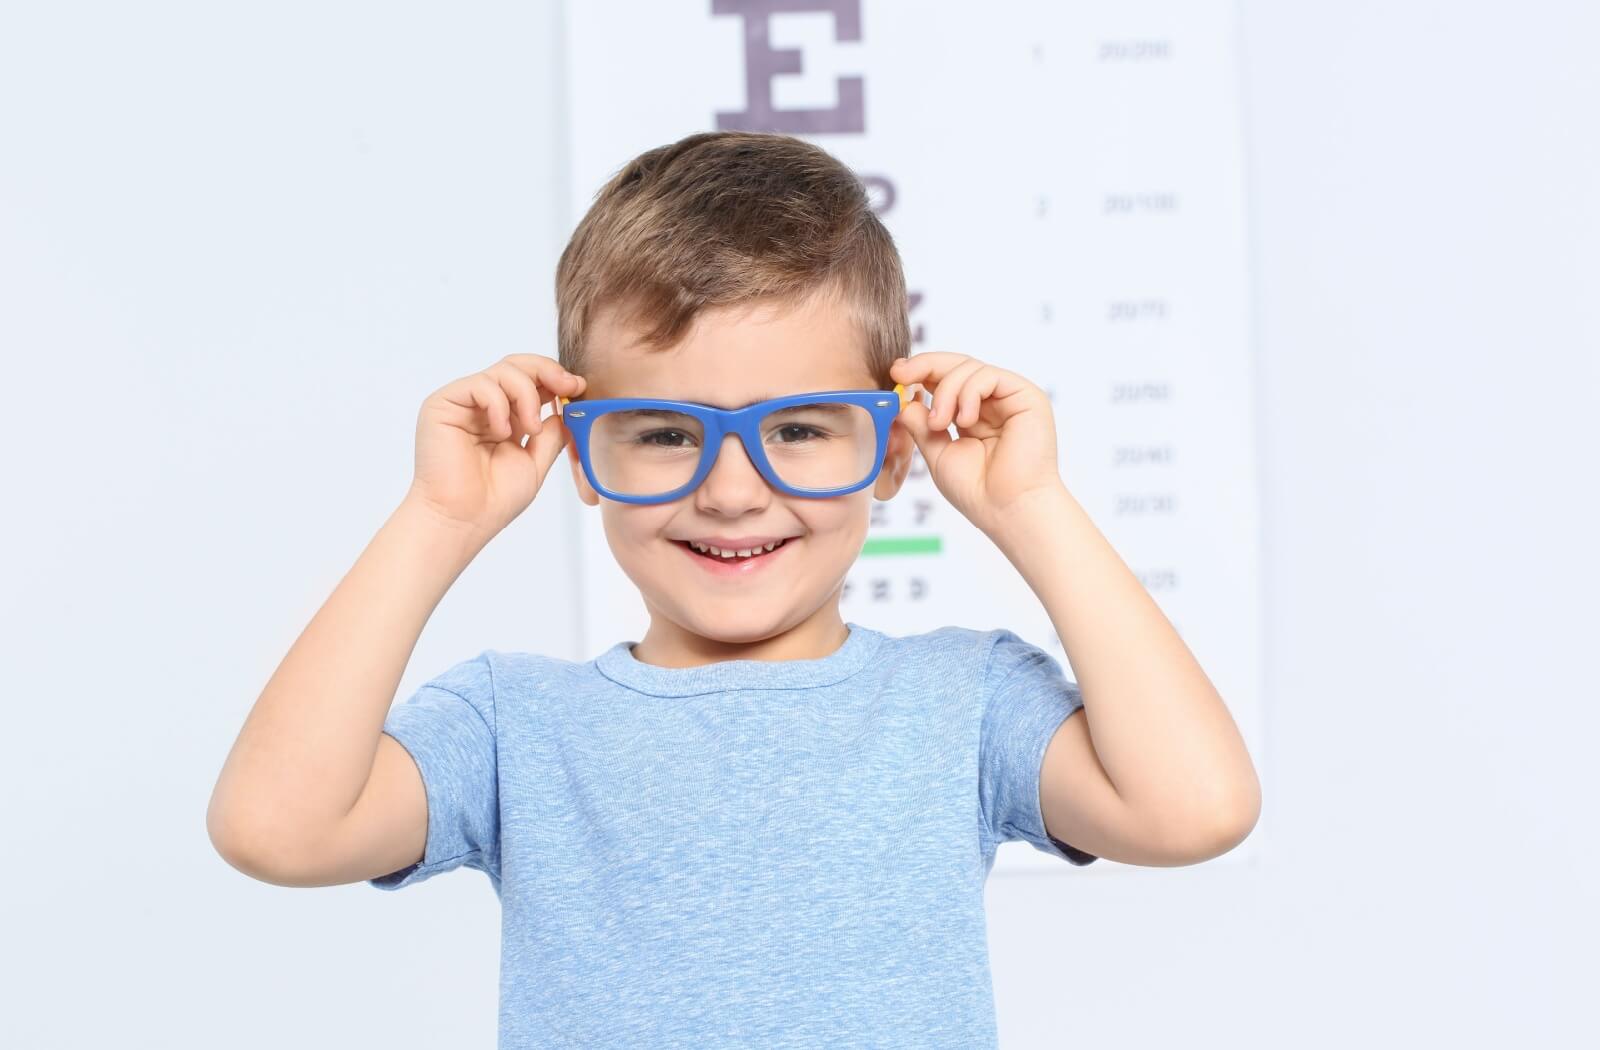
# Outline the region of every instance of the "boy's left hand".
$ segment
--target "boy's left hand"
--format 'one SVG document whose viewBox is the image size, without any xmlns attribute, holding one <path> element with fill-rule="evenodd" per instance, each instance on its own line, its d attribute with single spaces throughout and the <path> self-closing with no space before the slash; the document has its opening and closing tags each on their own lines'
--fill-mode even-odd
<svg viewBox="0 0 1600 1050">
<path fill-rule="evenodd" d="M 927 464 L 937 489 L 973 523 L 990 536 L 1008 512 L 1032 494 L 1063 487 L 1057 460 L 1058 445 L 1050 400 L 1042 390 L 1018 374 L 962 354 L 947 352 L 925 352 L 896 360 L 890 368 L 891 379 L 908 387 L 917 382 L 934 393 L 931 409 L 914 396 L 897 417 L 907 427 Z M 954 422 L 959 437 L 951 438 L 946 429 Z"/>
</svg>

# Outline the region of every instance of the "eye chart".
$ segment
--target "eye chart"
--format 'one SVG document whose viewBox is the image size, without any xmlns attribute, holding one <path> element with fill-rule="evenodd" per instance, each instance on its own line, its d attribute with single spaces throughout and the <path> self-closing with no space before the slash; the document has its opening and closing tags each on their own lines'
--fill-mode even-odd
<svg viewBox="0 0 1600 1050">
<path fill-rule="evenodd" d="M 822 145 L 864 178 L 906 264 L 915 351 L 963 352 L 1021 373 L 1047 391 L 1054 403 L 1063 479 L 1186 641 L 1226 700 L 1254 755 L 1260 756 L 1258 551 L 1241 124 L 1233 3 L 1222 0 L 1068 3 L 1039 0 L 1002 5 L 878 0 L 587 0 L 566 5 L 571 229 L 609 175 L 636 153 L 700 129 L 786 131 Z M 1056 655 L 1070 679 L 1076 677 L 1043 607 L 1002 553 L 937 492 L 919 455 L 904 489 L 889 503 L 873 501 L 868 543 L 847 581 L 842 617 L 901 636 L 952 623 L 982 630 L 1005 626 Z M 585 652 L 645 632 L 647 615 L 597 528 L 580 528 Z M 1001 848 L 995 871 L 1063 871 L 1062 862 L 1016 842 Z M 1253 836 L 1221 860 L 1248 858 L 1259 836 Z M 1114 867 L 1102 859 L 1083 875 Z"/>
</svg>

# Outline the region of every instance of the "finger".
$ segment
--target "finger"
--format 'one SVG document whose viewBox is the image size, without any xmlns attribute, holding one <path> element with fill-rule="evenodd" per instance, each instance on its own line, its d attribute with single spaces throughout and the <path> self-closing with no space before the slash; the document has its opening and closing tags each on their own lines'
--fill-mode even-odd
<svg viewBox="0 0 1600 1050">
<path fill-rule="evenodd" d="M 968 378 L 963 385 L 959 394 L 954 422 L 958 429 L 963 431 L 974 426 L 979 420 L 983 400 L 993 394 L 999 382 L 998 370 L 990 366 L 986 366 Z"/>
<path fill-rule="evenodd" d="M 965 361 L 971 360 L 970 355 L 940 351 L 925 351 L 907 358 L 898 359 L 891 364 L 891 377 L 902 383 L 923 382 L 930 387 L 936 386 L 939 380 Z"/>
<path fill-rule="evenodd" d="M 927 408 L 932 396 L 920 383 L 914 383 L 906 386 L 907 396 L 907 407 L 913 401 Z"/>
<path fill-rule="evenodd" d="M 559 362 L 543 355 L 528 353 L 517 353 L 504 356 L 502 362 L 523 372 L 535 380 L 541 392 L 536 409 L 546 401 L 552 401 L 557 396 L 577 397 L 586 387 L 586 379 L 565 369 Z"/>
<path fill-rule="evenodd" d="M 947 432 L 930 428 L 928 421 L 928 409 L 920 399 L 914 399 L 905 406 L 897 417 L 911 434 L 930 470 L 934 469 L 939 458 L 952 441 Z"/>
<path fill-rule="evenodd" d="M 1033 383 L 1017 373 L 1001 367 L 989 365 L 981 379 L 975 379 L 982 392 L 974 422 L 981 420 L 985 409 L 990 410 L 990 418 L 999 423 L 1024 407 L 1036 397 L 1048 404 L 1048 396 Z"/>
<path fill-rule="evenodd" d="M 536 435 L 540 429 L 540 417 L 541 395 L 536 382 L 528 373 L 505 361 L 500 361 L 485 370 L 497 380 L 509 396 L 518 426 L 514 435 L 519 444 L 523 434 Z"/>
<path fill-rule="evenodd" d="M 535 466 L 541 485 L 570 437 L 560 414 L 551 413 L 544 421 L 541 431 L 530 436 L 527 446 L 528 453 Z"/>
<path fill-rule="evenodd" d="M 929 425 L 943 429 L 949 426 L 953 420 L 959 395 L 968 377 L 983 367 L 983 362 L 968 358 L 944 376 L 935 388 L 933 405 L 930 411 Z"/>
<path fill-rule="evenodd" d="M 475 378 L 473 389 L 475 400 L 481 395 L 479 403 L 484 406 L 488 425 L 484 435 L 496 441 L 502 441 L 512 436 L 512 428 L 510 399 L 497 380 L 480 371 Z"/>
<path fill-rule="evenodd" d="M 917 382 L 934 393 L 934 409 L 941 407 L 945 396 L 953 394 L 958 383 L 951 382 L 952 373 L 975 360 L 968 355 L 947 352 L 931 351 L 898 360 L 891 365 L 891 376 L 899 381 L 908 383 Z M 930 425 L 938 425 L 936 417 Z M 944 396 L 940 395 L 940 389 L 944 389 Z"/>
<path fill-rule="evenodd" d="M 498 381 L 482 371 L 448 384 L 440 393 L 445 402 L 462 411 L 459 419 L 449 421 L 454 425 L 476 436 L 498 441 L 510 435 L 510 402 Z"/>
</svg>

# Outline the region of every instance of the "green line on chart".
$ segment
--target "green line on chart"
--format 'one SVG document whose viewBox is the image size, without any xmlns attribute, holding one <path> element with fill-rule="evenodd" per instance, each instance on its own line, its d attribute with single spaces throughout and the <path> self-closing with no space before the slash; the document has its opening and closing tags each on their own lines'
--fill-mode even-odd
<svg viewBox="0 0 1600 1050">
<path fill-rule="evenodd" d="M 868 538 L 861 552 L 861 556 L 905 555 L 914 554 L 935 554 L 941 552 L 941 538 L 937 536 L 926 537 Z"/>
</svg>

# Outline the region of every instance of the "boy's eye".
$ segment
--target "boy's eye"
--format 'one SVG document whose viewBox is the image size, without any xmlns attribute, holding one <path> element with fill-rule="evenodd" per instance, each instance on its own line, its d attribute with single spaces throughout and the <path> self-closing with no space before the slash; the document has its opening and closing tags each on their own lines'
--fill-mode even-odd
<svg viewBox="0 0 1600 1050">
<path fill-rule="evenodd" d="M 814 427 L 798 424 L 789 424 L 776 429 L 773 433 L 778 436 L 779 443 L 790 444 L 814 438 L 826 436 L 822 431 Z"/>
<path fill-rule="evenodd" d="M 661 447 L 685 447 L 693 441 L 691 437 L 678 430 L 656 430 L 640 436 L 638 440 L 642 443 L 654 445 Z"/>
</svg>

